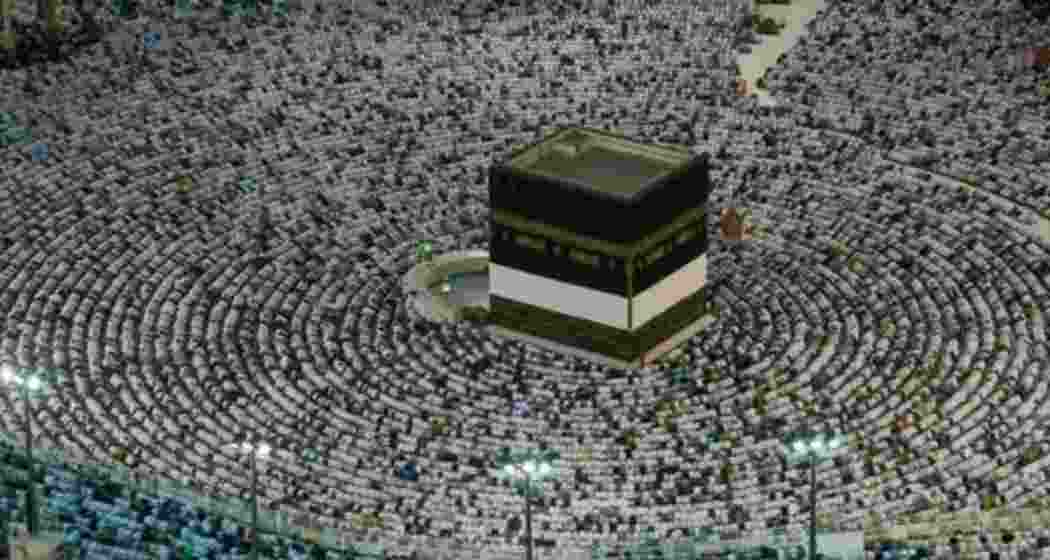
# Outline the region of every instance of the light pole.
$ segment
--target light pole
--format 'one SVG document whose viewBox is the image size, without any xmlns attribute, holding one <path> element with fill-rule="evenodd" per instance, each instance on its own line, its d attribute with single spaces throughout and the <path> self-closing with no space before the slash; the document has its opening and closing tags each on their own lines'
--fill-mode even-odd
<svg viewBox="0 0 1050 560">
<path fill-rule="evenodd" d="M 810 560 L 816 560 L 816 501 L 817 497 L 816 484 L 816 465 L 829 458 L 835 450 L 843 447 L 844 438 L 832 432 L 806 431 L 792 433 L 783 439 L 785 456 L 789 464 L 808 464 L 810 468 L 810 506 L 809 556 Z"/>
<path fill-rule="evenodd" d="M 495 462 L 499 477 L 512 480 L 513 490 L 525 498 L 526 528 L 527 537 L 526 546 L 526 560 L 533 560 L 533 547 L 531 498 L 542 496 L 543 488 L 543 483 L 546 479 L 556 477 L 556 472 L 552 464 L 561 458 L 559 452 L 552 450 L 514 450 L 504 447 L 498 452 Z"/>
<path fill-rule="evenodd" d="M 253 535 L 250 559 L 258 560 L 259 540 L 260 540 L 258 520 L 258 490 L 257 459 L 268 459 L 271 449 L 269 445 L 262 443 L 245 441 L 226 445 L 224 449 L 232 450 L 240 454 L 249 456 L 251 465 L 252 505 L 252 523 Z"/>
<path fill-rule="evenodd" d="M 28 533 L 32 536 L 36 531 L 35 499 L 35 472 L 33 460 L 33 447 L 32 414 L 31 399 L 46 396 L 50 386 L 58 383 L 62 380 L 60 375 L 50 370 L 38 370 L 31 368 L 21 368 L 4 363 L 0 368 L 0 381 L 7 385 L 14 385 L 17 389 L 18 396 L 23 401 L 24 409 L 24 426 L 26 441 L 25 445 L 26 451 L 27 467 L 30 474 L 26 496 L 26 522 Z"/>
</svg>

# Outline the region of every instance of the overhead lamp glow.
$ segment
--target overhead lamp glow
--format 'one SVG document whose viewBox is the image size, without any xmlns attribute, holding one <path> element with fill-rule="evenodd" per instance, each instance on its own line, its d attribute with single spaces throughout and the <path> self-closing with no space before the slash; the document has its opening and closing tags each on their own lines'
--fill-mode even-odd
<svg viewBox="0 0 1050 560">
<path fill-rule="evenodd" d="M 14 368 L 7 364 L 3 364 L 5 365 L 0 366 L 0 377 L 4 382 L 8 383 L 12 383 L 16 378 Z"/>
</svg>

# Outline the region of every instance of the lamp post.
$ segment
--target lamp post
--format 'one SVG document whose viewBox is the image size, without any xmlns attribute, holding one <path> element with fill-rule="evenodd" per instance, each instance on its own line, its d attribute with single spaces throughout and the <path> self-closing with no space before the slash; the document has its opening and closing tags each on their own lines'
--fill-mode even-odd
<svg viewBox="0 0 1050 560">
<path fill-rule="evenodd" d="M 24 426 L 26 442 L 25 447 L 28 469 L 30 473 L 26 497 L 26 522 L 28 533 L 33 536 L 36 529 L 35 500 L 35 470 L 33 466 L 33 450 L 32 413 L 31 400 L 47 395 L 49 387 L 62 381 L 60 375 L 50 370 L 37 370 L 33 368 L 22 368 L 4 364 L 0 368 L 0 381 L 7 385 L 14 385 L 17 389 L 17 393 L 24 405 Z"/>
<path fill-rule="evenodd" d="M 552 464 L 561 458 L 559 452 L 552 450 L 513 450 L 505 447 L 499 451 L 495 461 L 499 477 L 507 479 L 511 479 L 514 491 L 525 498 L 526 528 L 527 537 L 526 546 L 526 560 L 533 560 L 533 547 L 531 498 L 542 496 L 543 483 L 546 479 L 556 477 L 556 472 Z"/>
<path fill-rule="evenodd" d="M 240 454 L 249 456 L 251 465 L 252 505 L 252 519 L 253 537 L 251 551 L 251 560 L 258 560 L 258 555 L 260 535 L 258 529 L 258 488 L 257 459 L 266 459 L 270 456 L 271 449 L 269 445 L 262 443 L 245 441 L 226 445 L 224 449 L 232 450 Z"/>
<path fill-rule="evenodd" d="M 784 438 L 783 442 L 785 447 L 784 452 L 789 464 L 808 464 L 810 468 L 810 502 L 811 506 L 809 540 L 809 560 L 816 560 L 816 501 L 817 497 L 816 484 L 816 465 L 830 457 L 834 451 L 843 447 L 844 439 L 835 433 L 805 430 L 791 434 Z"/>
</svg>

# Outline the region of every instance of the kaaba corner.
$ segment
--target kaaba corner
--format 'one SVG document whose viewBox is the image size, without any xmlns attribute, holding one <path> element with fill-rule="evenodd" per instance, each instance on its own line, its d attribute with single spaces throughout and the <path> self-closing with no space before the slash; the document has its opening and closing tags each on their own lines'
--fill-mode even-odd
<svg viewBox="0 0 1050 560">
<path fill-rule="evenodd" d="M 708 154 L 695 154 L 683 147 L 643 143 L 603 131 L 585 128 L 566 128 L 515 152 L 489 170 L 491 234 L 489 251 L 490 297 L 490 323 L 501 331 L 556 344 L 557 348 L 604 356 L 623 366 L 645 366 L 695 332 L 703 314 L 708 245 L 705 208 L 711 188 Z"/>
</svg>

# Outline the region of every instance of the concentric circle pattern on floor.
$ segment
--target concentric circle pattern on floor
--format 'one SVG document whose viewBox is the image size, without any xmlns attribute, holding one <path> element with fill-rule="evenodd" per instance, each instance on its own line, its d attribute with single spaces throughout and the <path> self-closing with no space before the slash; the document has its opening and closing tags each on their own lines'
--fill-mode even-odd
<svg viewBox="0 0 1050 560">
<path fill-rule="evenodd" d="M 993 493 L 1012 506 L 1044 495 L 1049 247 L 1026 227 L 1032 215 L 999 209 L 994 193 L 1050 208 L 1046 103 L 1028 94 L 1038 70 L 980 74 L 938 59 L 964 60 L 977 48 L 1005 57 L 1039 30 L 1019 24 L 1008 38 L 995 34 L 1020 18 L 1013 7 L 925 1 L 877 2 L 882 12 L 831 5 L 770 75 L 775 113 L 733 95 L 732 73 L 713 56 L 728 43 L 727 13 L 702 13 L 690 2 L 621 9 L 609 19 L 587 12 L 516 17 L 477 36 L 455 36 L 446 20 L 396 11 L 405 24 L 394 27 L 333 10 L 313 23 L 236 28 L 224 37 L 214 22 L 169 27 L 165 49 L 144 53 L 150 64 L 112 62 L 100 44 L 66 64 L 5 74 L 0 96 L 50 149 L 47 161 L 33 161 L 26 146 L 0 148 L 2 353 L 10 363 L 66 371 L 67 381 L 36 407 L 40 443 L 106 462 L 114 445 L 128 448 L 139 465 L 165 477 L 198 479 L 211 493 L 244 496 L 249 487 L 239 458 L 218 450 L 229 441 L 264 440 L 282 453 L 261 474 L 266 506 L 318 514 L 328 525 L 346 525 L 352 512 L 382 511 L 382 539 L 452 538 L 499 548 L 523 532 L 520 500 L 490 472 L 492 455 L 501 447 L 545 444 L 562 452 L 561 471 L 536 513 L 536 536 L 564 546 L 634 540 L 648 526 L 667 536 L 698 525 L 745 531 L 806 524 L 805 503 L 795 498 L 809 476 L 781 464 L 779 436 L 799 426 L 831 427 L 853 437 L 852 453 L 818 468 L 822 508 L 837 526 L 850 527 L 943 503 L 946 510 L 966 509 Z M 684 347 L 691 381 L 674 385 L 665 366 L 624 373 L 501 341 L 470 325 L 436 325 L 420 319 L 397 284 L 422 239 L 433 239 L 435 252 L 484 247 L 488 235 L 486 169 L 492 161 L 558 126 L 577 122 L 659 142 L 686 143 L 715 156 L 712 217 L 725 205 L 749 207 L 769 236 L 746 243 L 712 243 L 708 272 L 721 318 Z M 941 3 L 965 36 L 980 14 L 981 44 L 943 32 L 948 54 L 927 47 L 913 26 L 939 29 Z M 673 434 L 657 427 L 655 408 L 665 398 L 688 402 Z M 21 434 L 21 406 L 2 392 L 4 431 Z M 419 463 L 419 482 L 400 481 L 398 467 L 409 459 Z M 942 155 L 927 165 L 900 158 L 922 149 Z M 313 467 L 290 457 L 318 449 L 323 459 Z M 515 39 L 504 32 L 532 22 L 538 31 Z M 826 57 L 864 77 L 856 87 Z M 620 441 L 631 429 L 642 437 L 632 453 Z M 433 416 L 449 418 L 447 434 L 432 434 Z M 635 14 L 623 41 L 618 17 L 626 10 Z M 511 414 L 516 399 L 530 403 L 526 418 Z M 1020 464 L 1027 447 L 1038 446 L 1040 460 Z M 967 177 L 979 188 L 969 189 L 943 176 Z M 181 175 L 193 180 L 188 193 L 175 192 Z M 889 17 L 901 24 L 864 31 Z M 41 93 L 26 100 L 25 79 Z M 938 85 L 957 72 L 965 81 Z"/>
</svg>

